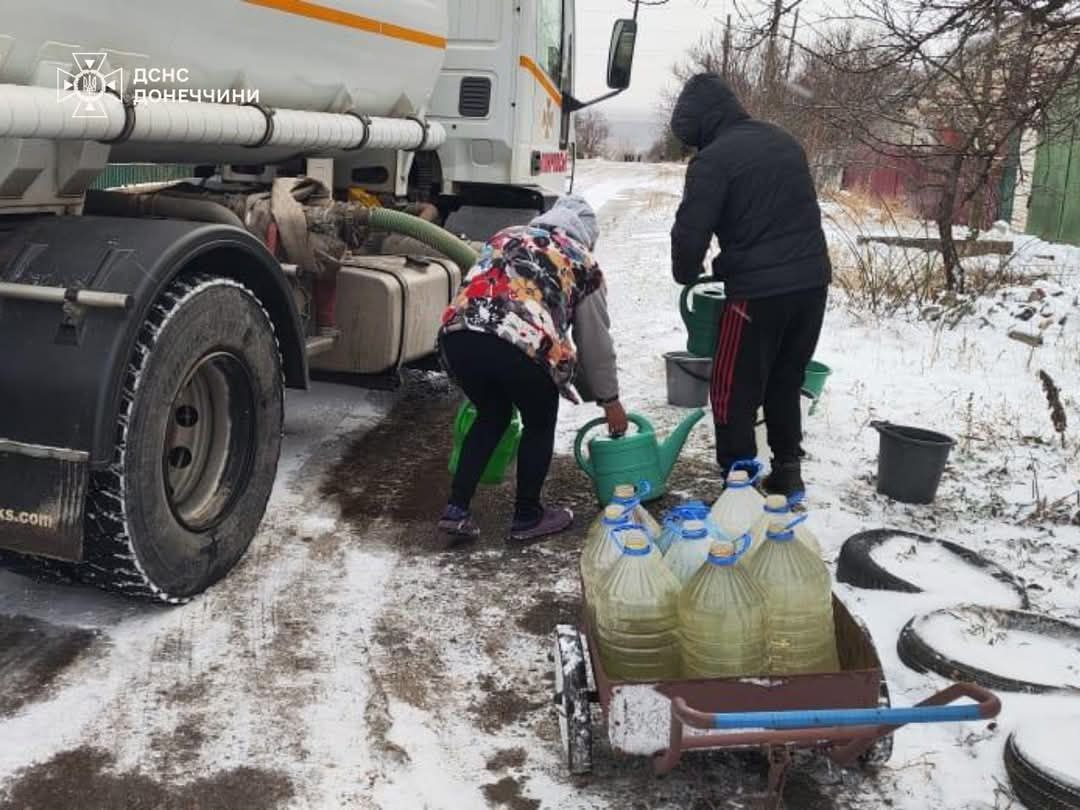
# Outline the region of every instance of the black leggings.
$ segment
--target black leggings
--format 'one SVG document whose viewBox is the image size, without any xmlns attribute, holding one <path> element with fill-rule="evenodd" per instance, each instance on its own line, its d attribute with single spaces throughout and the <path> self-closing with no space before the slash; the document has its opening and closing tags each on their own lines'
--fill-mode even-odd
<svg viewBox="0 0 1080 810">
<path fill-rule="evenodd" d="M 517 461 L 517 489 L 515 505 L 515 520 L 526 521 L 541 517 L 541 491 L 552 461 L 560 393 L 546 370 L 513 345 L 493 335 L 463 331 L 443 336 L 443 354 L 451 375 L 477 409 L 478 416 L 464 443 L 457 471 L 452 484 L 451 505 L 468 509 L 486 465 L 511 421 L 512 409 L 516 406 L 522 417 L 523 429 Z"/>
</svg>

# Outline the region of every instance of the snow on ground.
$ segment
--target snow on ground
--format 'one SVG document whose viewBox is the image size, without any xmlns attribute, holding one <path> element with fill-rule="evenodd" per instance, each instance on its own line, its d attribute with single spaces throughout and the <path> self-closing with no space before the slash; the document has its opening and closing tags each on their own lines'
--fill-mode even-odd
<svg viewBox="0 0 1080 810">
<path fill-rule="evenodd" d="M 1017 252 L 1034 279 L 994 299 L 999 311 L 965 317 L 956 327 L 910 318 L 881 319 L 847 308 L 834 292 L 817 356 L 833 369 L 822 404 L 807 426 L 808 480 L 813 525 L 828 557 L 834 559 L 846 537 L 868 528 L 891 527 L 949 538 L 982 552 L 1038 588 L 1030 592 L 1034 608 L 1060 618 L 1080 620 L 1080 528 L 1043 519 L 1036 512 L 1036 497 L 1069 505 L 1066 516 L 1080 511 L 1080 435 L 1074 427 L 1080 419 L 1080 250 L 1016 235 Z M 667 405 L 662 353 L 684 348 L 685 334 L 677 306 L 679 289 L 670 278 L 668 233 L 682 180 L 678 168 L 595 163 L 579 171 L 579 185 L 604 187 L 603 232 L 597 255 L 607 275 L 625 405 L 648 415 L 663 436 L 686 414 Z M 1080 698 L 1003 695 L 1005 709 L 994 731 L 984 725 L 911 727 L 896 733 L 896 754 L 882 778 L 898 807 L 996 807 L 998 787 L 1007 783 L 1000 755 L 1008 732 L 1021 720 L 1080 710 Z M 918 507 L 895 504 L 874 492 L 878 435 L 869 425 L 874 419 L 944 431 L 958 440 L 935 506 Z M 909 671 L 898 660 L 894 644 L 902 625 L 917 613 L 988 596 L 979 589 L 965 590 L 962 576 L 948 593 L 890 594 L 837 587 L 875 636 L 896 705 L 918 701 L 942 686 L 941 678 Z M 1034 350 L 1006 336 L 1030 297 L 1032 305 L 1053 307 L 1056 323 L 1042 333 L 1046 344 Z M 1057 441 L 1037 373 L 1042 368 L 1057 382 L 1071 425 L 1064 450 Z M 712 447 L 707 418 L 694 432 L 683 457 L 709 460 Z M 577 427 L 591 412 L 585 407 L 565 410 L 560 426 L 560 446 L 570 448 Z M 852 239 L 838 235 L 840 216 L 834 205 L 826 205 L 831 246 L 844 250 Z M 608 190 L 618 177 L 627 180 L 621 195 L 611 198 Z M 891 219 L 875 231 L 916 233 L 915 227 L 890 229 Z"/>
<path fill-rule="evenodd" d="M 740 759 L 702 753 L 692 756 L 662 781 L 654 778 L 647 760 L 613 755 L 602 727 L 596 743 L 594 775 L 588 781 L 567 777 L 551 707 L 551 631 L 557 622 L 573 621 L 580 607 L 575 565 L 584 527 L 551 542 L 512 550 L 503 543 L 509 488 L 485 489 L 476 502 L 483 540 L 461 549 L 436 544 L 430 523 L 445 499 L 449 424 L 458 399 L 441 379 L 419 376 L 400 394 L 371 394 L 332 385 L 289 396 L 286 447 L 268 516 L 246 559 L 227 580 L 183 608 L 155 609 L 78 588 L 41 585 L 0 573 L 0 635 L 7 621 L 34 620 L 36 632 L 94 632 L 78 636 L 69 656 L 28 673 L 0 668 L 0 808 L 751 808 L 762 775 Z M 883 526 L 952 538 L 989 556 L 1032 584 L 1034 609 L 1080 622 L 1080 528 L 1066 523 L 1077 507 L 1079 437 L 1074 424 L 1066 448 L 1057 442 L 1035 371 L 1045 369 L 1060 386 L 1066 414 L 1080 420 L 1080 290 L 1073 250 L 1016 238 L 1032 254 L 1033 275 L 1016 279 L 996 313 L 978 308 L 958 319 L 922 320 L 918 311 L 884 319 L 843 306 L 834 294 L 818 356 L 835 370 L 807 438 L 811 520 L 827 557 L 834 559 L 845 537 Z M 682 183 L 682 167 L 642 164 L 584 163 L 579 167 L 577 188 L 598 206 L 604 232 L 597 254 L 608 277 L 625 403 L 650 418 L 664 436 L 687 414 L 667 405 L 662 352 L 683 348 L 678 288 L 670 279 L 668 233 Z M 996 726 L 983 723 L 902 728 L 890 766 L 873 779 L 806 764 L 793 773 L 788 787 L 789 808 L 993 808 L 1010 806 L 1001 754 L 1007 734 L 1021 723 L 1080 713 L 1078 698 L 1003 695 L 1004 710 Z M 913 704 L 945 685 L 900 664 L 894 645 L 901 628 L 914 615 L 963 601 L 997 600 L 976 577 L 958 577 L 945 590 L 939 571 L 925 571 L 923 595 L 836 589 L 873 632 L 896 705 Z M 946 431 L 959 439 L 937 503 L 929 507 L 898 506 L 874 493 L 877 438 L 871 419 L 886 419 Z M 569 456 L 578 427 L 598 414 L 593 406 L 565 407 L 549 494 L 589 516 L 596 508 Z M 685 496 L 716 492 L 708 419 L 691 433 L 674 487 Z M 1029 324 L 1050 301 L 1057 319 L 1034 350 L 1005 336 L 1017 321 Z M 1016 313 L 1036 305 L 1040 311 L 1025 322 Z M 1037 498 L 1057 507 L 1036 514 Z"/>
</svg>

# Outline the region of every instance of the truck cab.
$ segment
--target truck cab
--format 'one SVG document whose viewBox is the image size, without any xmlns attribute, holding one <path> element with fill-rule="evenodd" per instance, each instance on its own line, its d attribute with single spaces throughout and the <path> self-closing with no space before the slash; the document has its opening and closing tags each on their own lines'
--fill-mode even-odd
<svg viewBox="0 0 1080 810">
<path fill-rule="evenodd" d="M 432 96 L 429 115 L 445 126 L 449 138 L 436 154 L 440 164 L 442 205 L 453 231 L 461 227 L 472 238 L 483 239 L 498 227 L 547 207 L 555 197 L 565 193 L 572 183 L 574 155 L 573 112 L 623 91 L 629 84 L 637 19 L 618 20 L 613 31 L 608 66 L 609 94 L 586 104 L 575 99 L 576 53 L 576 0 L 521 0 L 512 4 L 499 0 L 450 0 L 450 24 L 446 59 Z"/>
<path fill-rule="evenodd" d="M 529 187 L 550 195 L 563 194 L 570 164 L 569 143 L 564 138 L 563 118 L 571 115 L 563 109 L 563 92 L 573 93 L 574 53 L 574 0 L 524 0 L 515 4 L 498 0 L 451 0 L 450 33 L 445 64 L 432 97 L 430 114 L 447 128 L 449 141 L 439 152 L 449 189 L 475 183 Z"/>
</svg>

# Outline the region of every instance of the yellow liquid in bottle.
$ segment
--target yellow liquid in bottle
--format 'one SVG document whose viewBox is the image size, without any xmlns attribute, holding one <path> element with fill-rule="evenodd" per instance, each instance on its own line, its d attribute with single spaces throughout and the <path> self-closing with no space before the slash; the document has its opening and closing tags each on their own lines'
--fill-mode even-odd
<svg viewBox="0 0 1080 810">
<path fill-rule="evenodd" d="M 652 681 L 678 678 L 681 667 L 677 632 L 679 583 L 667 568 L 645 535 L 639 531 L 625 532 L 624 552 L 599 587 L 596 603 L 595 625 L 600 654 L 607 676 L 615 680 Z"/>
<path fill-rule="evenodd" d="M 714 543 L 705 564 L 686 584 L 679 598 L 679 636 L 684 678 L 711 678 L 761 675 L 767 672 L 766 645 L 766 595 L 736 555 L 733 543 Z"/>
<path fill-rule="evenodd" d="M 765 543 L 749 562 L 750 572 L 766 594 L 767 626 L 766 643 L 769 671 L 777 675 L 834 672 L 839 669 L 832 604 L 831 577 L 823 561 L 804 545 L 794 539 L 794 532 L 786 528 L 787 522 L 774 521 L 766 535 Z"/>
</svg>

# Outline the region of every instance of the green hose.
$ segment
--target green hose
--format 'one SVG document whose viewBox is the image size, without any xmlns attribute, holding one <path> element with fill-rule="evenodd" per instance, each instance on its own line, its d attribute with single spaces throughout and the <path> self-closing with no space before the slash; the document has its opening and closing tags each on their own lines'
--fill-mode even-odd
<svg viewBox="0 0 1080 810">
<path fill-rule="evenodd" d="M 478 260 L 478 255 L 468 244 L 437 225 L 412 215 L 384 208 L 370 208 L 369 213 L 369 224 L 374 228 L 410 237 L 417 240 L 441 253 L 453 261 L 466 273 Z"/>
</svg>

